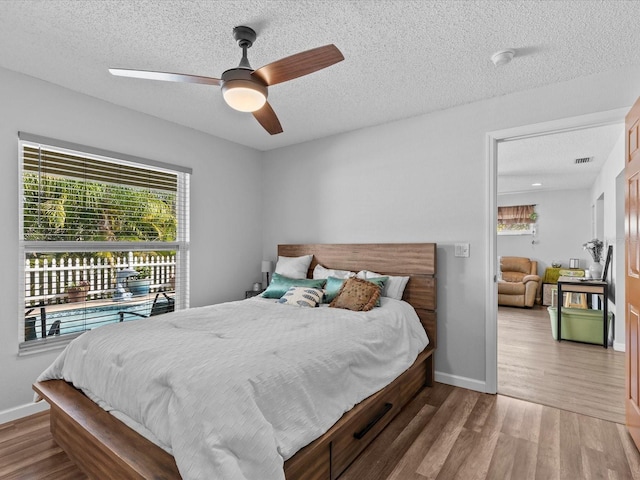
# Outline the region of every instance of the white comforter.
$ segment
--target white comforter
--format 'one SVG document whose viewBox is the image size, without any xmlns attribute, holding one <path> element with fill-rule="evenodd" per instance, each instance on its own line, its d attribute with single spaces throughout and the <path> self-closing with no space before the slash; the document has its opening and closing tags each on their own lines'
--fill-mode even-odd
<svg viewBox="0 0 640 480">
<path fill-rule="evenodd" d="M 310 309 L 277 304 L 273 301 L 258 298 L 186 310 L 148 319 L 106 326 L 87 332 L 71 342 L 50 367 L 39 376 L 38 381 L 63 378 L 82 390 L 93 400 L 173 454 L 183 479 L 259 480 L 284 479 L 283 462 L 304 446 L 325 432 L 351 407 L 389 383 L 411 365 L 428 340 L 413 308 L 405 302 L 382 298 L 382 307 L 368 312 L 355 312 L 325 307 Z"/>
</svg>

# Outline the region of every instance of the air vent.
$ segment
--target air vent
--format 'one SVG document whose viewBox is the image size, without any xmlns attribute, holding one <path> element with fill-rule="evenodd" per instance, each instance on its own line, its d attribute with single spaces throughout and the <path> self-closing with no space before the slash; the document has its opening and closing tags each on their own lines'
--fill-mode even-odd
<svg viewBox="0 0 640 480">
<path fill-rule="evenodd" d="M 577 158 L 573 161 L 576 165 L 589 163 L 592 161 L 593 157 L 585 157 L 581 158 Z"/>
</svg>

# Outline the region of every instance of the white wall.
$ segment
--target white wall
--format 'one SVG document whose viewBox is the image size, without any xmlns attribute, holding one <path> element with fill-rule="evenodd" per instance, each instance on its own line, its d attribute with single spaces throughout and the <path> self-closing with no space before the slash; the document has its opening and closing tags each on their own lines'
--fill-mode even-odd
<svg viewBox="0 0 640 480">
<path fill-rule="evenodd" d="M 640 68 L 588 77 L 514 94 L 272 151 L 265 153 L 263 250 L 266 258 L 275 258 L 277 244 L 287 242 L 438 242 L 438 345 L 435 364 L 439 380 L 482 390 L 485 382 L 485 320 L 487 282 L 492 281 L 487 263 L 489 234 L 487 132 L 631 106 L 640 93 Z M 454 258 L 452 245 L 459 241 L 471 242 L 471 258 Z"/>
<path fill-rule="evenodd" d="M 617 182 L 617 178 L 624 170 L 625 141 L 624 126 L 620 125 L 621 134 L 592 187 L 590 193 L 590 205 L 594 206 L 601 202 L 601 218 L 597 220 L 602 229 L 602 239 L 606 245 L 613 245 L 613 255 L 608 276 L 612 293 L 610 297 L 609 308 L 615 315 L 614 331 L 614 348 L 621 351 L 625 351 L 625 342 L 624 319 L 625 312 L 624 297 L 624 269 L 615 267 L 624 256 L 624 238 L 621 234 L 624 230 L 624 217 L 619 215 L 619 209 L 625 207 L 619 199 L 624 189 L 624 182 Z M 602 198 L 603 202 L 598 201 Z"/>
<path fill-rule="evenodd" d="M 0 159 L 3 173 L 0 179 L 3 203 L 3 227 L 0 233 L 0 263 L 3 267 L 0 283 L 4 305 L 0 319 L 0 418 L 5 411 L 32 401 L 31 384 L 60 351 L 18 357 L 18 317 L 22 312 L 18 312 L 18 130 L 161 161 L 192 167 L 191 198 L 191 306 L 242 298 L 253 282 L 260 279 L 261 241 L 261 156 L 259 152 L 105 102 L 23 75 L 0 69 Z"/>
<path fill-rule="evenodd" d="M 559 261 L 568 268 L 570 258 L 580 258 L 580 268 L 587 268 L 591 261 L 589 254 L 582 248 L 583 244 L 591 239 L 591 213 L 590 190 L 578 190 L 544 191 L 515 194 L 498 195 L 498 206 L 524 205 L 535 204 L 535 209 L 538 216 L 535 238 L 530 235 L 497 235 L 497 256 L 522 256 L 538 261 L 538 273 L 541 277 L 553 261 Z"/>
</svg>

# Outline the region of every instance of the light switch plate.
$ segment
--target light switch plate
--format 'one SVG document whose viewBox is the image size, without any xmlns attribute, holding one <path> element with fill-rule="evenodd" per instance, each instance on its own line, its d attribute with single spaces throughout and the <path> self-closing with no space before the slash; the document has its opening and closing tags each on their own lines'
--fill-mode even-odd
<svg viewBox="0 0 640 480">
<path fill-rule="evenodd" d="M 470 255 L 470 244 L 468 243 L 456 243 L 455 246 L 455 251 L 454 256 L 457 257 L 469 257 Z"/>
</svg>

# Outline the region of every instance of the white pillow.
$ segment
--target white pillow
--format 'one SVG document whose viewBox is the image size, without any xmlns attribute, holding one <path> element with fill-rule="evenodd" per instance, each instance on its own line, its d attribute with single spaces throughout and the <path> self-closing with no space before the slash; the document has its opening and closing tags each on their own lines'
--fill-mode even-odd
<svg viewBox="0 0 640 480">
<path fill-rule="evenodd" d="M 313 255 L 304 255 L 306 256 L 294 257 L 287 257 L 279 256 L 275 269 L 275 273 L 291 278 L 298 279 L 307 278 L 307 274 Z"/>
<path fill-rule="evenodd" d="M 365 280 L 373 278 L 387 276 L 388 280 L 386 281 L 382 292 L 382 296 L 392 298 L 398 300 L 402 300 L 403 293 L 408 282 L 410 276 L 395 276 L 385 275 L 365 270 L 363 270 L 357 273 L 357 278 L 365 279 Z"/>
<path fill-rule="evenodd" d="M 299 287 L 296 286 L 288 288 L 290 289 L 279 299 L 277 303 L 302 307 L 316 307 L 321 301 L 323 297 L 323 291 L 324 290 L 310 287 Z"/>
<path fill-rule="evenodd" d="M 344 279 L 354 277 L 356 276 L 356 273 L 351 271 L 342 270 L 328 269 L 323 266 L 319 264 L 313 269 L 313 279 L 326 279 L 331 276 L 335 278 Z"/>
</svg>

